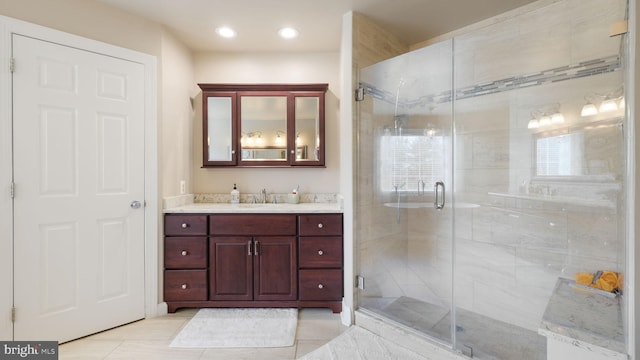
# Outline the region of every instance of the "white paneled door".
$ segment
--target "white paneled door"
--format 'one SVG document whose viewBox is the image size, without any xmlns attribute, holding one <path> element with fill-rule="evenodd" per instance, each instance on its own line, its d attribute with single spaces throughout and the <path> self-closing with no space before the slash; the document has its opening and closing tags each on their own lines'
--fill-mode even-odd
<svg viewBox="0 0 640 360">
<path fill-rule="evenodd" d="M 143 318 L 145 314 L 144 287 L 144 67 L 138 63 L 19 35 L 13 35 L 13 57 L 15 61 L 13 77 L 14 177 L 15 188 L 14 209 L 14 305 L 16 310 L 14 340 L 55 340 L 63 342 Z"/>
</svg>

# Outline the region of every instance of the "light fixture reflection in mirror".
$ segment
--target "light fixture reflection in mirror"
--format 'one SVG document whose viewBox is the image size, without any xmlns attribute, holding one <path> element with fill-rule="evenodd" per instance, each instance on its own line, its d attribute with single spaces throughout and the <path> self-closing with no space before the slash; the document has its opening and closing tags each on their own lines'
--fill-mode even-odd
<svg viewBox="0 0 640 360">
<path fill-rule="evenodd" d="M 596 115 L 599 113 L 613 112 L 624 108 L 625 104 L 623 91 L 621 88 L 606 94 L 594 94 L 584 97 L 587 102 L 582 108 L 580 115 L 584 117 Z M 599 106 L 594 105 L 599 101 L 601 101 Z"/>
<path fill-rule="evenodd" d="M 564 123 L 565 119 L 563 114 L 559 112 L 555 112 L 551 117 L 551 122 L 555 124 L 559 124 Z"/>
<path fill-rule="evenodd" d="M 609 112 L 618 110 L 618 106 L 614 99 L 608 98 L 601 103 L 599 108 L 599 112 Z"/>
<path fill-rule="evenodd" d="M 281 134 L 285 133 L 281 131 L 276 131 L 276 136 L 275 143 L 278 145 L 282 145 L 284 142 L 282 137 Z"/>
<path fill-rule="evenodd" d="M 588 103 L 584 105 L 581 111 L 581 116 L 583 116 L 583 117 L 596 115 L 598 112 L 597 108 L 593 103 L 589 102 Z"/>
</svg>

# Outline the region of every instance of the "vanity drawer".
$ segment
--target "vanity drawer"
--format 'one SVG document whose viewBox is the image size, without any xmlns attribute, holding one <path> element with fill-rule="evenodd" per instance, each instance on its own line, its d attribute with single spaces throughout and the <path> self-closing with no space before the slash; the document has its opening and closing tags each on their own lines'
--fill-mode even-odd
<svg viewBox="0 0 640 360">
<path fill-rule="evenodd" d="M 299 270 L 299 300 L 317 300 L 332 301 L 341 300 L 343 292 L 342 275 L 342 270 Z"/>
<path fill-rule="evenodd" d="M 207 233 L 207 215 L 202 215 L 165 214 L 165 220 L 164 227 L 165 235 L 173 236 L 206 235 Z"/>
<path fill-rule="evenodd" d="M 280 214 L 218 214 L 209 216 L 210 225 L 209 232 L 210 235 L 239 235 L 248 236 L 259 235 L 263 236 L 268 235 L 296 235 L 296 215 Z"/>
<path fill-rule="evenodd" d="M 171 301 L 207 300 L 208 287 L 207 284 L 207 270 L 166 270 L 164 273 L 164 301 Z"/>
<path fill-rule="evenodd" d="M 300 268 L 342 268 L 343 253 L 342 237 L 299 237 L 299 264 Z"/>
<path fill-rule="evenodd" d="M 166 269 L 188 269 L 207 268 L 207 237 L 166 237 L 165 240 L 164 263 Z"/>
<path fill-rule="evenodd" d="M 343 227 L 342 214 L 308 214 L 299 216 L 299 235 L 304 236 L 319 236 L 338 235 L 342 235 L 343 231 Z"/>
</svg>

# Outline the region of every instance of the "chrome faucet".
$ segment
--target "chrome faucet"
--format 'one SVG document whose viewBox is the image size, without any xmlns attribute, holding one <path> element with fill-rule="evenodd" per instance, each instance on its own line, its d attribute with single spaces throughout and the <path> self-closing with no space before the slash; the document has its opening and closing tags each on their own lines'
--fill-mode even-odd
<svg viewBox="0 0 640 360">
<path fill-rule="evenodd" d="M 267 203 L 267 196 L 266 189 L 263 188 L 261 191 L 262 203 L 265 204 Z"/>
</svg>

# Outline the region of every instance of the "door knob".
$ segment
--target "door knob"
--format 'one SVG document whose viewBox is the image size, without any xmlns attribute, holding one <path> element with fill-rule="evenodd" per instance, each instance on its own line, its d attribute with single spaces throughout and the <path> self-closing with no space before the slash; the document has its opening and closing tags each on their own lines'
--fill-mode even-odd
<svg viewBox="0 0 640 360">
<path fill-rule="evenodd" d="M 138 209 L 141 208 L 142 204 L 140 201 L 133 201 L 132 203 L 131 201 L 130 207 L 134 209 Z"/>
</svg>

